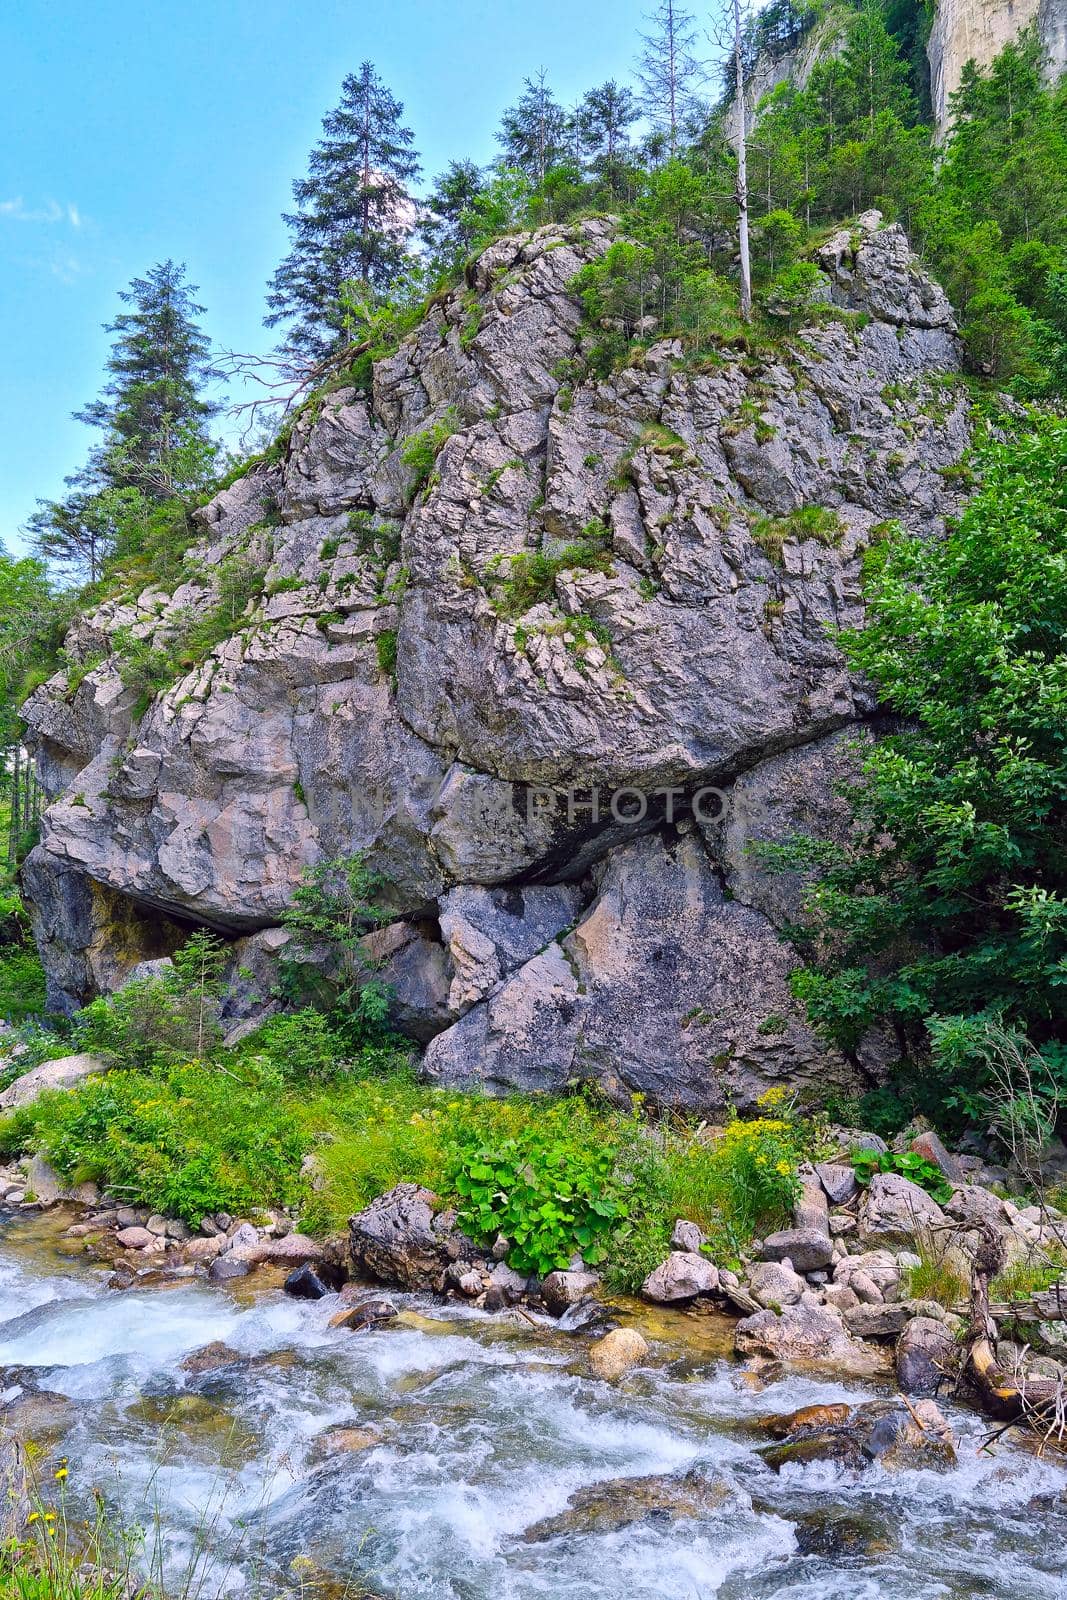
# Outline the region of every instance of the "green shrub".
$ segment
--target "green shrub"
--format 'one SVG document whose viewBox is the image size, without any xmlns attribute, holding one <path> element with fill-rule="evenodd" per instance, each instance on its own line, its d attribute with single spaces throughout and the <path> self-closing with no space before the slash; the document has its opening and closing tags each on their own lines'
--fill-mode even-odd
<svg viewBox="0 0 1067 1600">
<path fill-rule="evenodd" d="M 904 1177 L 926 1190 L 941 1204 L 951 1197 L 954 1186 L 938 1166 L 916 1152 L 861 1150 L 853 1153 L 851 1160 L 859 1183 L 867 1185 L 875 1174 L 896 1174 Z"/>
<path fill-rule="evenodd" d="M 576 1250 L 590 1265 L 600 1262 L 606 1254 L 605 1236 L 627 1215 L 628 1207 L 611 1148 L 585 1146 L 578 1138 L 545 1135 L 534 1129 L 492 1145 L 474 1143 L 462 1150 L 450 1175 L 450 1187 L 461 1196 L 460 1225 L 487 1248 L 500 1233 L 509 1241 L 508 1263 L 517 1271 L 541 1275 L 566 1266 Z"/>
<path fill-rule="evenodd" d="M 747 1120 L 732 1115 L 719 1138 L 710 1139 L 678 1122 L 653 1129 L 633 1118 L 621 1130 L 616 1168 L 628 1178 L 629 1214 L 610 1242 L 604 1274 L 611 1288 L 633 1292 L 667 1253 L 674 1221 L 681 1216 L 698 1224 L 706 1236 L 708 1253 L 720 1265 L 736 1265 L 741 1251 L 756 1231 L 785 1225 L 799 1190 L 797 1170 L 801 1161 L 820 1156 L 817 1126 L 798 1117 L 787 1090 L 772 1089 L 762 1098 L 761 1109 L 771 1114 Z"/>
<path fill-rule="evenodd" d="M 218 1018 L 223 948 L 220 939 L 199 931 L 173 957 L 174 971 L 163 976 L 154 974 L 132 981 L 112 995 L 95 999 L 78 1013 L 73 1031 L 77 1048 L 124 1067 L 147 1070 L 162 1069 L 197 1057 L 204 1058 L 216 1047 L 220 1037 Z"/>
<path fill-rule="evenodd" d="M 33 1147 L 73 1181 L 95 1180 L 119 1196 L 196 1225 L 204 1213 L 221 1209 L 240 1214 L 258 1206 L 292 1203 L 300 1193 L 299 1168 L 309 1140 L 295 1124 L 290 1107 L 276 1094 L 273 1082 L 265 1088 L 210 1066 L 194 1063 L 168 1069 L 156 1075 L 117 1069 L 70 1092 L 52 1091 L 0 1122 L 0 1148 L 9 1153 Z"/>
<path fill-rule="evenodd" d="M 36 950 L 32 944 L 19 944 L 0 947 L 0 1019 L 11 1024 L 18 1023 L 43 1013 L 46 1005 L 46 988 L 44 971 Z"/>
<path fill-rule="evenodd" d="M 763 296 L 763 308 L 766 314 L 793 327 L 828 298 L 828 281 L 825 274 L 811 262 L 799 261 L 784 267 L 772 280 Z"/>
<path fill-rule="evenodd" d="M 398 644 L 398 634 L 396 629 L 381 631 L 376 637 L 376 651 L 378 667 L 383 676 L 395 678 L 397 666 Z"/>
<path fill-rule="evenodd" d="M 44 1012 L 46 1001 L 45 975 L 32 939 L 27 916 L 17 889 L 0 887 L 0 1020 L 13 1024 L 23 1022 Z"/>
<path fill-rule="evenodd" d="M 582 267 L 569 287 L 579 295 L 588 323 L 598 327 L 605 322 L 621 323 L 624 340 L 630 340 L 645 317 L 658 311 L 659 304 L 658 285 L 655 272 L 655 256 L 652 249 L 626 240 L 619 240 L 612 243 L 600 259 Z"/>
<path fill-rule="evenodd" d="M 273 1063 L 285 1081 L 330 1080 L 342 1070 L 350 1053 L 343 1035 L 329 1018 L 313 1008 L 307 1007 L 300 1010 L 276 1015 L 242 1041 L 241 1056 L 263 1054 Z"/>
<path fill-rule="evenodd" d="M 498 615 L 511 619 L 520 616 L 536 604 L 550 601 L 554 597 L 556 580 L 565 570 L 582 569 L 608 572 L 612 570 L 611 554 L 607 544 L 608 529 L 598 519 L 588 526 L 581 539 L 563 547 L 552 555 L 542 551 L 527 551 L 510 558 L 507 577 L 493 602 Z"/>
<path fill-rule="evenodd" d="M 405 443 L 401 451 L 401 460 L 411 469 L 412 477 L 407 497 L 412 501 L 429 478 L 439 453 L 449 438 L 456 432 L 459 425 L 459 415 L 455 408 L 450 406 L 437 421 L 428 428 L 412 435 Z"/>
<path fill-rule="evenodd" d="M 1067 867 L 1062 824 L 1067 767 L 1064 734 L 1067 698 L 1067 419 L 1035 413 L 1014 423 L 1005 417 L 972 457 L 981 487 L 943 540 L 923 541 L 893 531 L 872 551 L 865 575 L 866 626 L 841 638 L 849 662 L 873 684 L 884 707 L 899 719 L 894 731 L 868 748 L 849 794 L 856 822 L 850 843 L 839 848 L 801 838 L 780 855 L 783 865 L 819 869 L 806 897 L 805 965 L 792 977 L 815 1027 L 849 1050 L 868 1027 L 887 1023 L 906 1044 L 906 1064 L 893 1085 L 898 1095 L 950 1127 L 991 1116 L 1014 1056 L 1061 1106 L 1067 1078 Z"/>
</svg>

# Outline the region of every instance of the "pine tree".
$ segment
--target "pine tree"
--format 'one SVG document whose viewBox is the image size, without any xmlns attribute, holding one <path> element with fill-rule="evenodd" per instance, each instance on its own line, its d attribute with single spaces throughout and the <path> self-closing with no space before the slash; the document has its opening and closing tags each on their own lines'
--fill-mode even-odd
<svg viewBox="0 0 1067 1600">
<path fill-rule="evenodd" d="M 638 70 L 642 90 L 643 108 L 654 129 L 666 136 L 669 154 L 672 159 L 677 156 L 682 126 L 697 108 L 697 89 L 704 75 L 702 66 L 692 52 L 697 36 L 691 15 L 673 0 L 661 0 L 656 9 L 646 20 L 653 26 L 650 33 L 641 35 L 644 46 Z"/>
<path fill-rule="evenodd" d="M 540 69 L 536 78 L 524 79 L 524 92 L 515 106 L 504 111 L 497 141 L 502 147 L 502 165 L 521 171 L 534 186 L 542 185 L 549 168 L 569 157 L 566 114 L 547 86 L 545 69 Z"/>
<path fill-rule="evenodd" d="M 197 286 L 186 283 L 186 267 L 169 259 L 153 267 L 144 278 L 136 278 L 119 297 L 126 308 L 105 329 L 116 337 L 105 368 L 110 376 L 100 395 L 74 417 L 104 431 L 104 439 L 74 483 L 84 488 L 136 489 L 160 501 L 194 484 L 214 451 L 206 432 L 206 423 L 219 408 L 204 398 L 202 387 L 218 375 L 211 364 L 209 340 L 197 323 L 205 309 L 194 300 Z"/>
<path fill-rule="evenodd" d="M 406 260 L 406 243 L 416 221 L 407 186 L 421 171 L 411 130 L 401 124 L 403 106 L 386 87 L 369 61 L 364 61 L 358 72 L 344 78 L 340 103 L 323 121 L 324 138 L 311 151 L 308 176 L 294 182 L 293 192 L 298 210 L 283 217 L 293 236 L 292 248 L 271 279 L 266 326 L 291 324 L 287 342 L 294 351 L 318 360 L 351 337 L 351 316 L 342 297 L 342 285 L 355 284 L 364 300 L 380 297 L 396 279 Z"/>
<path fill-rule="evenodd" d="M 631 153 L 628 128 L 638 119 L 639 111 L 631 91 L 611 80 L 587 92 L 577 108 L 574 120 L 579 133 L 581 153 L 593 173 L 605 186 L 612 197 L 621 196 Z"/>
</svg>

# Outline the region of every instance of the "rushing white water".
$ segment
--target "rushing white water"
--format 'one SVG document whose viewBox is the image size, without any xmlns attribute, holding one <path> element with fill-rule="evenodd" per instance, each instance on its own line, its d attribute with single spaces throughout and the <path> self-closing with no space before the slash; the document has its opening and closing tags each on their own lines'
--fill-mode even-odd
<svg viewBox="0 0 1067 1600">
<path fill-rule="evenodd" d="M 581 1342 L 406 1298 L 424 1317 L 359 1335 L 327 1328 L 335 1303 L 293 1301 L 275 1290 L 243 1302 L 199 1283 L 118 1292 L 83 1267 L 43 1272 L 19 1255 L 13 1234 L 0 1242 L 0 1361 L 9 1400 L 32 1387 L 71 1399 L 62 1449 L 69 1455 L 73 1497 L 98 1484 L 127 1523 L 151 1526 L 176 1589 L 194 1572 L 199 1596 L 246 1587 L 275 1594 L 312 1571 L 339 1579 L 337 1594 L 369 1592 L 402 1600 L 807 1600 L 1067 1600 L 1067 1470 L 1010 1445 L 980 1452 L 987 1430 L 979 1418 L 953 1411 L 960 1465 L 954 1472 L 853 1473 L 825 1463 L 774 1474 L 757 1455 L 759 1416 L 822 1400 L 865 1398 L 858 1387 L 793 1378 L 754 1394 L 728 1363 L 692 1350 L 673 1362 L 667 1349 L 619 1388 L 585 1377 Z M 574 1492 L 620 1480 L 694 1472 L 717 1487 L 687 1516 L 617 1514 L 588 1527 L 526 1539 L 535 1523 L 564 1511 Z M 859 1537 L 823 1554 L 801 1554 L 798 1531 L 825 1517 L 842 1517 Z M 218 1339 L 245 1358 L 199 1376 L 182 1369 L 184 1356 Z M 315 1437 L 334 1425 L 373 1429 L 370 1447 L 323 1456 Z M 621 1491 L 640 1511 L 640 1487 Z"/>
</svg>

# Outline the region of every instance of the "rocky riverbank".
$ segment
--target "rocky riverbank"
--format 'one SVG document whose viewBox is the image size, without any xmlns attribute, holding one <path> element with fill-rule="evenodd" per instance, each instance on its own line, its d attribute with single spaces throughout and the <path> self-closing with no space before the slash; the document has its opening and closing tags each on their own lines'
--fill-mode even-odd
<svg viewBox="0 0 1067 1600">
<path fill-rule="evenodd" d="M 699 1321 L 732 1319 L 731 1347 L 755 1379 L 783 1369 L 890 1383 L 914 1399 L 963 1393 L 1006 1416 L 1040 1425 L 1055 1422 L 1056 1398 L 1067 1394 L 1067 1285 L 1055 1282 L 1067 1263 L 1067 1218 L 1051 1205 L 1021 1205 L 1001 1196 L 978 1156 L 951 1154 L 929 1130 L 915 1135 L 910 1154 L 940 1176 L 943 1202 L 899 1172 L 875 1172 L 861 1183 L 865 1157 L 886 1155 L 886 1146 L 872 1134 L 840 1129 L 838 1156 L 802 1169 L 791 1226 L 754 1240 L 733 1268 L 713 1260 L 697 1223 L 678 1217 L 668 1256 L 645 1278 L 640 1302 L 660 1312 L 656 1336 L 670 1340 L 673 1326 L 684 1344 Z M 59 1205 L 78 1208 L 59 1241 L 61 1250 L 110 1266 L 109 1287 L 123 1289 L 202 1278 L 220 1285 L 273 1269 L 266 1282 L 283 1284 L 287 1294 L 306 1299 L 332 1298 L 335 1324 L 356 1330 L 390 1323 L 397 1308 L 369 1285 L 454 1300 L 509 1321 L 556 1327 L 583 1340 L 589 1371 L 614 1382 L 642 1363 L 649 1349 L 637 1304 L 610 1295 L 580 1256 L 542 1278 L 521 1274 L 508 1265 L 509 1241 L 501 1235 L 488 1251 L 463 1233 L 454 1212 L 423 1186 L 403 1182 L 353 1217 L 347 1235 L 318 1240 L 300 1231 L 297 1213 L 271 1209 L 248 1217 L 207 1214 L 194 1232 L 185 1223 L 115 1201 L 87 1184 L 70 1189 L 39 1156 L 0 1171 L 0 1206 L 23 1213 Z M 989 1301 L 989 1262 L 1013 1277 L 1016 1293 L 1002 1305 Z M 976 1308 L 975 1283 L 985 1269 L 985 1298 Z M 975 1315 L 986 1316 L 990 1326 L 976 1329 Z M 983 1334 L 989 1349 L 975 1355 Z"/>
</svg>

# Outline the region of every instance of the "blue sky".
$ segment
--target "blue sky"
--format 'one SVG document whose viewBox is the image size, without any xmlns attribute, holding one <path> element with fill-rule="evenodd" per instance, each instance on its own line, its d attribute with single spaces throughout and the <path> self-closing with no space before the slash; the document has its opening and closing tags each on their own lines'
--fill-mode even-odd
<svg viewBox="0 0 1067 1600">
<path fill-rule="evenodd" d="M 97 392 L 109 341 L 101 326 L 118 310 L 117 291 L 159 259 L 184 260 L 208 310 L 205 327 L 221 349 L 266 350 L 271 336 L 262 327 L 264 286 L 287 244 L 280 216 L 345 73 L 369 57 L 401 100 L 429 177 L 458 155 L 488 160 L 501 110 L 518 96 L 523 75 L 544 66 L 559 98 L 568 103 L 593 82 L 630 77 L 647 0 L 454 0 L 450 4 L 395 0 L 390 5 L 344 0 L 77 0 L 4 0 L 0 13 L 0 59 L 4 64 L 0 114 L 0 544 L 20 549 L 18 530 L 39 497 L 60 493 L 64 475 L 80 466 L 92 434 L 69 415 Z"/>
</svg>

